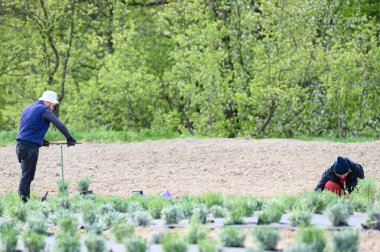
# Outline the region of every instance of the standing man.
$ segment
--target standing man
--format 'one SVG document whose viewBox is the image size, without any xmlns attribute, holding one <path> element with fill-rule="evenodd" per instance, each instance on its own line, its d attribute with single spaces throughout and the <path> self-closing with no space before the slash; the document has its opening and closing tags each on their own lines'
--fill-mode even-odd
<svg viewBox="0 0 380 252">
<path fill-rule="evenodd" d="M 356 187 L 359 179 L 364 179 L 364 172 L 363 167 L 359 164 L 352 161 L 345 157 L 338 156 L 337 160 L 336 160 L 332 166 L 323 173 L 322 177 L 319 182 L 315 189 L 316 190 L 327 190 L 332 191 L 340 195 L 346 192 L 351 193 Z"/>
<path fill-rule="evenodd" d="M 17 142 L 16 148 L 16 152 L 18 159 L 21 164 L 21 177 L 18 192 L 21 197 L 23 202 L 27 202 L 30 197 L 30 186 L 34 178 L 39 152 L 39 148 L 42 146 L 48 147 L 50 143 L 46 140 L 44 138 L 49 128 L 50 122 L 67 138 L 67 146 L 73 146 L 76 144 L 76 140 L 72 137 L 64 124 L 57 118 L 53 112 L 54 107 L 59 103 L 57 100 L 57 94 L 53 91 L 45 91 L 39 100 L 29 105 L 22 111 L 19 131 L 16 138 Z"/>
</svg>

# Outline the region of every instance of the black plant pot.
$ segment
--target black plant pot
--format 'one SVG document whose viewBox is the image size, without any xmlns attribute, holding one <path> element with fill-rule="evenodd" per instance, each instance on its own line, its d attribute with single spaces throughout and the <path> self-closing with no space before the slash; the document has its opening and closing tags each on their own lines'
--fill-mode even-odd
<svg viewBox="0 0 380 252">
<path fill-rule="evenodd" d="M 139 195 L 143 196 L 143 191 L 141 190 L 134 190 L 136 191 L 132 191 L 132 195 Z"/>
<path fill-rule="evenodd" d="M 93 191 L 91 190 L 87 191 L 80 192 L 81 195 L 92 195 L 93 193 Z"/>
</svg>

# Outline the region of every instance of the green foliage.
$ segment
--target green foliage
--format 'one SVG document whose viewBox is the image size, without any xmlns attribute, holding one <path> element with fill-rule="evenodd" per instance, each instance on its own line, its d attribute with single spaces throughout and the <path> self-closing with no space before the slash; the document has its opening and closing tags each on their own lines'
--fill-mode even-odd
<svg viewBox="0 0 380 252">
<path fill-rule="evenodd" d="M 62 215 L 58 221 L 58 229 L 60 233 L 67 233 L 72 234 L 76 233 L 76 231 L 78 227 L 78 220 L 76 217 L 69 215 Z"/>
<path fill-rule="evenodd" d="M 178 234 L 174 234 L 168 233 L 162 237 L 162 250 L 165 252 L 183 252 L 187 251 L 187 245 L 185 241 L 181 238 L 180 238 Z"/>
<path fill-rule="evenodd" d="M 198 247 L 200 252 L 216 252 L 217 250 L 217 248 L 214 241 L 206 240 L 199 240 L 198 243 Z"/>
<path fill-rule="evenodd" d="M 87 177 L 80 179 L 78 182 L 77 188 L 79 192 L 83 192 L 88 191 L 89 187 L 91 183 L 91 179 Z"/>
<path fill-rule="evenodd" d="M 373 202 L 375 201 L 377 192 L 378 192 L 375 178 L 371 177 L 367 178 L 361 179 L 358 180 L 358 184 L 354 191 L 351 194 L 351 199 L 354 201 L 362 203 L 364 209 L 360 209 L 364 211 L 365 211 L 365 208 L 369 208 L 371 207 Z"/>
<path fill-rule="evenodd" d="M 16 251 L 16 249 L 18 238 L 18 230 L 17 230 L 13 228 L 9 228 L 11 229 L 3 230 L 0 234 L 0 251 Z"/>
<path fill-rule="evenodd" d="M 61 180 L 58 180 L 57 183 L 58 188 L 58 192 L 62 195 L 66 195 L 68 194 L 69 182 Z"/>
<path fill-rule="evenodd" d="M 106 251 L 106 242 L 105 238 L 101 235 L 100 235 L 90 232 L 85 236 L 84 241 L 85 245 L 88 250 L 88 251 L 101 252 Z"/>
<path fill-rule="evenodd" d="M 329 205 L 326 210 L 326 214 L 328 218 L 334 226 L 342 226 L 347 225 L 347 220 L 350 215 L 350 212 L 347 206 L 344 201 L 340 201 L 336 203 Z"/>
<path fill-rule="evenodd" d="M 326 246 L 326 241 L 323 230 L 313 227 L 305 227 L 307 228 L 302 228 L 297 231 L 296 236 L 295 246 L 292 251 L 301 251 L 296 249 L 298 248 L 308 248 L 307 252 L 308 251 L 315 252 L 323 252 Z M 307 245 L 305 246 L 301 245 L 303 244 Z"/>
<path fill-rule="evenodd" d="M 235 227 L 231 226 L 229 227 L 225 227 L 221 230 L 220 237 L 221 243 L 224 245 L 222 246 L 231 247 L 244 247 L 245 236 L 246 235 L 242 233 Z"/>
<path fill-rule="evenodd" d="M 177 224 L 185 217 L 184 214 L 183 209 L 181 206 L 173 205 L 175 206 L 171 206 L 163 208 L 161 214 L 166 224 Z"/>
<path fill-rule="evenodd" d="M 238 209 L 232 209 L 226 212 L 225 217 L 225 224 L 228 225 L 236 225 L 243 224 L 243 214 L 241 210 L 242 209 L 236 208 Z"/>
<path fill-rule="evenodd" d="M 335 252 L 356 252 L 358 251 L 359 239 L 359 234 L 358 230 L 350 229 L 352 228 L 348 228 L 346 229 L 334 231 L 332 233 L 332 240 L 331 238 L 332 250 Z"/>
<path fill-rule="evenodd" d="M 9 206 L 8 212 L 10 216 L 17 219 L 22 222 L 26 222 L 27 216 L 28 216 L 28 212 L 27 207 L 23 204 L 19 204 L 21 203 Z"/>
<path fill-rule="evenodd" d="M 338 199 L 338 197 L 336 194 L 329 191 L 325 191 L 321 192 L 309 191 L 311 192 L 306 192 L 300 195 L 297 202 L 296 202 L 294 207 L 297 209 L 308 211 L 312 211 L 314 213 L 322 213 L 328 205 L 332 203 Z"/>
<path fill-rule="evenodd" d="M 363 227 L 370 229 L 375 229 L 380 230 L 380 208 L 376 207 L 378 208 L 376 208 L 369 210 L 367 218 L 363 224 Z"/>
<path fill-rule="evenodd" d="M 118 223 L 114 223 L 111 228 L 112 233 L 116 241 L 120 243 L 120 242 L 133 236 L 135 231 L 134 225 L 130 223 L 125 222 L 122 222 Z"/>
<path fill-rule="evenodd" d="M 152 223 L 152 218 L 148 211 L 136 211 L 132 213 L 131 216 L 132 221 L 138 226 L 146 226 Z"/>
<path fill-rule="evenodd" d="M 210 208 L 210 212 L 211 212 L 214 218 L 223 218 L 225 215 L 225 210 L 222 206 L 216 205 L 215 205 Z"/>
<path fill-rule="evenodd" d="M 154 219 L 158 219 L 161 218 L 161 213 L 163 208 L 169 204 L 169 202 L 166 198 L 158 197 L 160 196 L 156 196 L 154 197 L 149 197 L 147 200 L 147 211 L 151 214 Z"/>
<path fill-rule="evenodd" d="M 204 204 L 200 204 L 195 208 L 193 210 L 193 218 L 195 214 L 195 216 L 200 220 L 202 224 L 205 224 L 206 222 L 207 215 L 208 211 L 206 206 Z"/>
<path fill-rule="evenodd" d="M 276 250 L 277 243 L 278 243 L 280 239 L 280 235 L 278 229 L 277 229 L 270 227 L 266 227 L 262 226 L 260 227 L 256 227 L 253 231 L 253 237 L 261 246 L 264 250 Z"/>
<path fill-rule="evenodd" d="M 143 252 L 147 251 L 148 245 L 147 246 L 147 241 L 143 238 L 136 236 L 132 236 L 125 241 L 125 247 L 127 252 Z"/>
<path fill-rule="evenodd" d="M 303 210 L 294 210 L 288 214 L 288 218 L 292 226 L 308 226 L 311 224 L 312 214 L 313 213 Z"/>
<path fill-rule="evenodd" d="M 199 197 L 198 200 L 201 203 L 205 204 L 207 208 L 210 208 L 214 206 L 223 206 L 224 200 L 223 194 L 214 192 L 209 192 Z"/>
<path fill-rule="evenodd" d="M 81 249 L 80 242 L 80 237 L 77 233 L 65 232 L 60 231 L 60 232 L 57 236 L 55 246 L 55 251 L 62 252 L 80 252 L 80 247 Z"/>
<path fill-rule="evenodd" d="M 96 2 L 80 1 L 73 5 L 67 0 L 54 4 L 15 0 L 6 2 L 2 11 L 0 29 L 2 36 L 0 58 L 0 130 L 12 130 L 17 127 L 20 111 L 29 103 L 37 99 L 45 89 L 64 90 L 59 111 L 60 119 L 81 131 L 91 129 L 89 133 L 73 132 L 77 139 L 114 141 L 119 140 L 127 141 L 187 134 L 230 137 L 245 136 L 254 130 L 257 136 L 282 136 L 373 137 L 379 137 L 379 123 L 378 112 L 380 52 L 378 46 L 379 4 L 372 1 L 301 1 L 296 4 L 292 1 L 234 1 L 220 0 L 211 5 L 206 1 L 187 1 L 153 5 L 144 0 L 132 5 L 127 1 L 118 1 L 111 6 L 109 1 Z M 7 140 L 14 142 L 14 135 Z"/>
<path fill-rule="evenodd" d="M 188 243 L 193 244 L 198 244 L 199 241 L 205 239 L 206 237 L 206 232 L 202 227 L 202 223 L 198 215 L 198 213 L 195 213 L 192 218 L 190 222 L 190 226 L 187 235 L 186 235 Z"/>
<path fill-rule="evenodd" d="M 38 252 L 43 251 L 46 241 L 45 242 L 46 237 L 45 234 L 43 234 L 35 232 L 27 232 L 23 234 L 23 240 L 25 248 L 30 252 Z"/>
<path fill-rule="evenodd" d="M 41 214 L 36 213 L 31 215 L 30 215 L 27 220 L 28 228 L 28 232 L 31 233 L 35 233 L 39 234 L 44 235 L 47 233 L 47 227 L 48 229 L 47 223 L 47 219 Z"/>
<path fill-rule="evenodd" d="M 282 210 L 275 207 L 272 206 L 272 207 L 267 206 L 267 207 L 262 210 L 263 211 L 258 212 L 258 224 L 261 225 L 265 224 L 276 223 L 280 221 L 282 216 Z"/>
</svg>

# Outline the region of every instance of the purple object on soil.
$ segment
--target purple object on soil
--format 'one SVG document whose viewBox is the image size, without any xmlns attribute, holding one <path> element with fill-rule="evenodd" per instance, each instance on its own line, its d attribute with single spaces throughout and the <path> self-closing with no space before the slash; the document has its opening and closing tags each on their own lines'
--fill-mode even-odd
<svg viewBox="0 0 380 252">
<path fill-rule="evenodd" d="M 164 190 L 166 191 L 162 192 L 160 196 L 163 197 L 172 197 L 172 195 L 169 190 Z"/>
</svg>

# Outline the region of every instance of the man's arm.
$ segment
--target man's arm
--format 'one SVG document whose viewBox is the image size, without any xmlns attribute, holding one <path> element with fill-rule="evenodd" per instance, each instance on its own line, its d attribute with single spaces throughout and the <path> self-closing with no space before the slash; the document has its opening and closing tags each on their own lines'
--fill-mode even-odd
<svg viewBox="0 0 380 252">
<path fill-rule="evenodd" d="M 50 109 L 46 109 L 43 114 L 43 118 L 46 120 L 50 121 L 66 138 L 67 139 L 72 139 L 72 137 L 67 128 L 55 115 Z"/>
<path fill-rule="evenodd" d="M 326 183 L 327 183 L 328 179 L 327 172 L 329 170 L 326 170 L 323 174 L 315 189 L 313 190 L 318 191 L 323 191 Z"/>
</svg>

